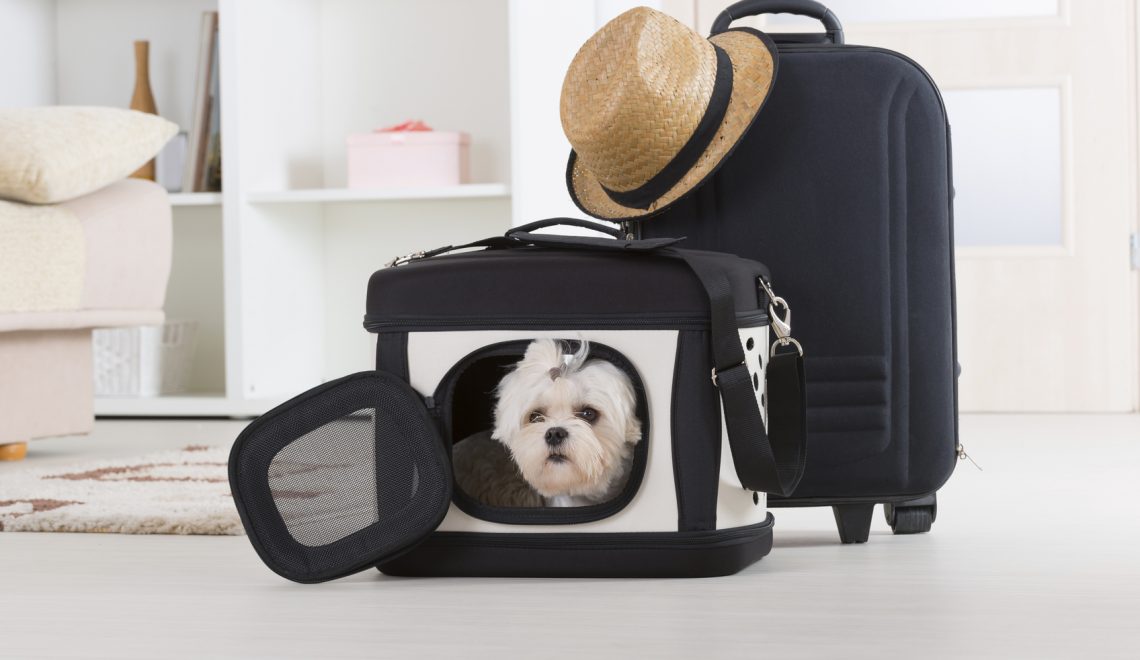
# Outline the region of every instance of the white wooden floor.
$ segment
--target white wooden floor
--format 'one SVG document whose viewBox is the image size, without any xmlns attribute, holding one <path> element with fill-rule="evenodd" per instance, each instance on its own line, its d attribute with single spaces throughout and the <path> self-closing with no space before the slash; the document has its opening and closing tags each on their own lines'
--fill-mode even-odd
<svg viewBox="0 0 1140 660">
<path fill-rule="evenodd" d="M 330 584 L 309 586 L 291 584 L 264 569 L 244 538 L 172 537 L 0 533 L 0 657 L 96 656 L 117 658 L 210 657 L 330 658 L 339 657 L 490 657 L 975 658 L 1140 658 L 1140 416 L 976 416 L 963 419 L 963 442 L 985 471 L 963 464 L 940 495 L 939 518 L 931 535 L 893 537 L 878 514 L 869 544 L 841 547 L 828 509 L 777 510 L 776 546 L 770 556 L 738 576 L 704 580 L 494 580 L 394 579 L 370 572 Z M 65 463 L 80 456 L 128 454 L 192 442 L 229 443 L 241 425 L 233 422 L 118 422 L 99 422 L 94 438 L 53 440 L 33 446 L 29 464 Z"/>
</svg>

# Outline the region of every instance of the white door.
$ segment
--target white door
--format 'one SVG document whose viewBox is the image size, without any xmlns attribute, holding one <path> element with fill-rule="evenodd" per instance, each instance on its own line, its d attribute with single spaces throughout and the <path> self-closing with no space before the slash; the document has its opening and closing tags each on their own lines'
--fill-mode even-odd
<svg viewBox="0 0 1140 660">
<path fill-rule="evenodd" d="M 962 411 L 1135 411 L 1138 401 L 1138 279 L 1131 267 L 1129 238 L 1136 225 L 1137 175 L 1137 19 L 1135 2 L 1123 0 L 823 0 L 845 24 L 847 43 L 882 46 L 911 56 L 929 72 L 943 91 L 953 134 L 959 355 L 961 364 L 960 401 Z M 813 23 L 782 16 L 752 24 L 771 30 L 809 31 Z M 696 23 L 704 31 L 726 2 L 699 0 Z"/>
</svg>

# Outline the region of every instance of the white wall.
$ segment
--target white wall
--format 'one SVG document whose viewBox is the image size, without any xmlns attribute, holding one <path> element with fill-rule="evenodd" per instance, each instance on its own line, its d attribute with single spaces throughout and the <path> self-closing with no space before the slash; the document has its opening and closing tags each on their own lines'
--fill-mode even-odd
<svg viewBox="0 0 1140 660">
<path fill-rule="evenodd" d="M 593 2 L 539 2 L 532 0 L 511 0 L 509 10 L 511 115 L 515 130 L 512 146 L 512 221 L 515 226 L 546 217 L 561 216 L 583 217 L 566 192 L 565 173 L 570 146 L 563 134 L 559 111 L 562 82 L 566 70 L 580 47 L 596 30 L 618 14 L 636 6 L 644 5 L 668 11 L 687 24 L 692 20 L 693 6 L 691 0 L 597 0 Z"/>
<path fill-rule="evenodd" d="M 62 104 L 81 104 L 129 107 L 135 81 L 134 40 L 150 40 L 150 80 L 159 113 L 177 124 L 184 130 L 189 130 L 196 74 L 201 13 L 216 8 L 215 0 L 179 0 L 175 2 L 156 2 L 152 0 L 57 0 L 58 74 L 58 102 Z"/>
<path fill-rule="evenodd" d="M 45 2 L 41 0 L 0 0 L 0 41 L 9 53 L 22 53 L 21 58 L 5 57 L 0 59 L 0 107 L 11 107 L 48 105 L 56 103 L 56 6 L 54 2 Z"/>
</svg>

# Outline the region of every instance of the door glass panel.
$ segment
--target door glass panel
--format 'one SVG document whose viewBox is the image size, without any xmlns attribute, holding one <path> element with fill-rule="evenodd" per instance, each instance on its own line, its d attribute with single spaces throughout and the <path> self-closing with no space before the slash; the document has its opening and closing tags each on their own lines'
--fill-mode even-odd
<svg viewBox="0 0 1140 660">
<path fill-rule="evenodd" d="M 943 92 L 952 132 L 955 224 L 956 244 L 962 246 L 1016 245 L 1060 245 L 1062 241 L 1062 143 L 1061 90 L 1055 87 L 952 90 Z"/>
</svg>

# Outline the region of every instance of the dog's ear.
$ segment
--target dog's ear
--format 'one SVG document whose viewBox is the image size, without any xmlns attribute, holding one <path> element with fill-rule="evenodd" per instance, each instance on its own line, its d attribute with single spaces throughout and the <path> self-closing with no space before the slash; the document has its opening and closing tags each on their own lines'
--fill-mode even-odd
<svg viewBox="0 0 1140 660">
<path fill-rule="evenodd" d="M 523 404 L 520 400 L 523 396 L 525 388 L 519 386 L 520 374 L 517 368 L 502 378 L 495 390 L 494 425 L 491 438 L 503 442 L 521 428 L 521 417 L 522 413 L 518 411 Z"/>
<path fill-rule="evenodd" d="M 551 367 L 561 367 L 561 354 L 556 341 L 549 339 L 538 339 L 529 344 L 522 359 L 501 379 L 495 391 L 494 428 L 491 437 L 504 443 L 521 429 L 524 417 L 529 411 L 534 399 L 543 388 L 544 384 L 549 384 Z"/>
<path fill-rule="evenodd" d="M 635 444 L 641 440 L 642 432 L 642 424 L 637 412 L 637 396 L 631 382 L 627 378 L 623 378 L 623 391 L 622 395 L 625 400 L 625 404 L 624 408 L 627 412 L 625 423 L 625 438 L 628 443 Z"/>
<path fill-rule="evenodd" d="M 635 408 L 627 418 L 626 423 L 625 437 L 627 442 L 631 444 L 635 444 L 641 440 L 642 430 L 641 421 L 636 413 Z"/>
<path fill-rule="evenodd" d="M 614 364 L 605 362 L 606 370 L 612 374 L 615 381 L 619 383 L 618 390 L 615 394 L 622 417 L 621 421 L 625 441 L 630 444 L 635 444 L 641 440 L 642 424 L 638 415 L 637 406 L 638 402 L 637 395 L 632 382 L 628 375 Z"/>
</svg>

